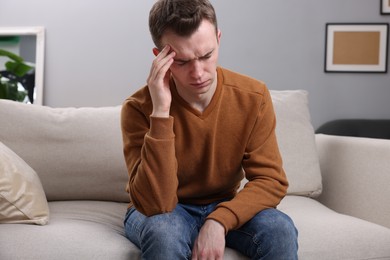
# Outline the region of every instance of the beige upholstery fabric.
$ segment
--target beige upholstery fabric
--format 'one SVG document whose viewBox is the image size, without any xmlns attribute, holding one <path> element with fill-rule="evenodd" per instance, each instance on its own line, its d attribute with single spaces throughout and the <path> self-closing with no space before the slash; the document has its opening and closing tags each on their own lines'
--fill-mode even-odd
<svg viewBox="0 0 390 260">
<path fill-rule="evenodd" d="M 299 233 L 298 237 L 299 247 L 298 255 L 300 260 L 310 260 L 314 259 L 318 260 L 343 259 L 390 259 L 390 229 L 353 217 L 341 214 L 329 209 L 314 199 L 300 196 L 287 196 L 282 201 L 278 208 L 289 215 L 294 221 Z"/>
<path fill-rule="evenodd" d="M 338 136 L 317 134 L 316 137 L 323 179 L 324 193 L 319 197 L 319 201 L 331 208 L 342 213 L 355 216 L 390 228 L 390 191 L 389 187 L 390 181 L 390 140 L 386 139 Z"/>
<path fill-rule="evenodd" d="M 308 94 L 305 90 L 278 91 L 272 90 L 271 94 L 277 121 L 276 132 L 279 146 L 283 161 L 283 166 L 287 175 L 290 185 L 288 190 L 288 194 L 309 196 L 314 197 L 318 196 L 322 190 L 321 175 L 316 147 L 314 130 L 311 124 L 308 103 Z"/>
<path fill-rule="evenodd" d="M 122 143 L 119 120 L 121 107 L 89 108 L 54 108 L 24 104 L 0 99 L 0 140 L 18 154 L 36 171 L 40 178 L 48 200 L 63 200 L 80 199 L 121 201 L 125 202 L 129 200 L 125 187 L 128 179 L 122 149 Z"/>
<path fill-rule="evenodd" d="M 47 201 L 39 178 L 33 169 L 29 166 L 16 154 L 6 146 L 0 142 L 0 223 L 23 223 L 43 225 L 47 224 L 49 217 L 49 211 Z"/>
<path fill-rule="evenodd" d="M 68 260 L 72 259 L 83 260 L 90 260 L 88 259 L 100 260 L 113 259 L 118 260 L 141 259 L 139 256 L 139 250 L 124 236 L 123 221 L 123 217 L 126 211 L 127 203 L 122 203 L 95 201 L 58 201 L 49 203 L 51 215 L 49 224 L 44 226 L 22 225 L 14 225 L 8 224 L 0 225 L 0 259 L 53 260 Z"/>
</svg>

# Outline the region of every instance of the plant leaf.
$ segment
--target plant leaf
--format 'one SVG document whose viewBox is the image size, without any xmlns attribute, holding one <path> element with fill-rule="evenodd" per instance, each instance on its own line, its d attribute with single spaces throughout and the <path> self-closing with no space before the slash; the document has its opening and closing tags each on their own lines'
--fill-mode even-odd
<svg viewBox="0 0 390 260">
<path fill-rule="evenodd" d="M 10 52 L 3 49 L 0 49 L 0 56 L 4 56 L 9 58 L 17 62 L 23 62 L 23 58 L 15 54 Z"/>
<path fill-rule="evenodd" d="M 19 77 L 23 77 L 26 73 L 32 69 L 33 67 L 21 62 L 17 62 L 9 61 L 7 62 L 6 62 L 5 66 L 7 70 L 8 71 L 14 74 Z"/>
</svg>

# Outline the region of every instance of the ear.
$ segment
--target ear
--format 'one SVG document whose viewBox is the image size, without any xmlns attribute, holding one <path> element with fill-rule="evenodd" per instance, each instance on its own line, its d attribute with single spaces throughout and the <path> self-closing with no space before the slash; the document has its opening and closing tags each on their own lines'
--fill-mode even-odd
<svg viewBox="0 0 390 260">
<path fill-rule="evenodd" d="M 217 41 L 219 45 L 220 43 L 221 35 L 223 34 L 221 32 L 218 28 L 217 37 Z"/>
<path fill-rule="evenodd" d="M 156 48 L 156 47 L 152 49 L 154 50 L 152 50 L 154 55 L 156 56 L 161 52 Z"/>
</svg>

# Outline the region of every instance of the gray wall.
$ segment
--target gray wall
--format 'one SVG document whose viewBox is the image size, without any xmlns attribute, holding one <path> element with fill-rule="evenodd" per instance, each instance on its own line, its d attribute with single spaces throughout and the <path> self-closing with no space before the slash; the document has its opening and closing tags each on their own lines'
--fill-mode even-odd
<svg viewBox="0 0 390 260">
<path fill-rule="evenodd" d="M 325 22 L 390 22 L 390 16 L 379 15 L 379 0 L 254 0 L 213 0 L 218 15 L 222 36 L 220 55 L 220 65 L 265 81 L 270 89 L 305 89 L 309 91 L 312 120 L 315 127 L 329 120 L 340 118 L 390 118 L 390 74 L 350 74 L 324 73 L 324 56 Z M 145 83 L 153 56 L 151 50 L 153 46 L 148 33 L 147 20 L 149 9 L 155 0 L 0 0 L 0 26 L 44 26 L 46 30 L 46 44 L 44 104 L 55 107 L 74 106 L 100 106 L 121 104 L 125 98 Z"/>
</svg>

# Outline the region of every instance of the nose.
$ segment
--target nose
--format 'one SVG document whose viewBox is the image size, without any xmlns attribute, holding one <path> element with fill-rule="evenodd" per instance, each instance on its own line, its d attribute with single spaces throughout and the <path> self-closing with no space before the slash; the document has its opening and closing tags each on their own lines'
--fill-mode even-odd
<svg viewBox="0 0 390 260">
<path fill-rule="evenodd" d="M 191 69 L 191 76 L 194 78 L 198 79 L 202 77 L 203 71 L 203 66 L 202 62 L 198 59 L 194 59 L 192 62 Z"/>
</svg>

